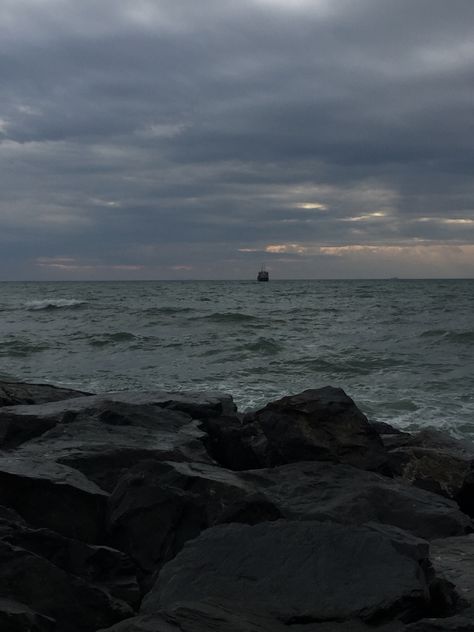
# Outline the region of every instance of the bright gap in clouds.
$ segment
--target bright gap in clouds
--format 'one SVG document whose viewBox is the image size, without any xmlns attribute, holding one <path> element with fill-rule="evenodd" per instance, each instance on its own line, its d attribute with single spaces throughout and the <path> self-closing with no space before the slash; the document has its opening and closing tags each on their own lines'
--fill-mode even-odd
<svg viewBox="0 0 474 632">
<path fill-rule="evenodd" d="M 257 4 L 262 5 L 272 9 L 287 10 L 291 11 L 300 9 L 311 10 L 311 13 L 316 13 L 320 15 L 328 15 L 335 12 L 335 5 L 334 1 L 328 0 L 253 0 Z"/>
</svg>

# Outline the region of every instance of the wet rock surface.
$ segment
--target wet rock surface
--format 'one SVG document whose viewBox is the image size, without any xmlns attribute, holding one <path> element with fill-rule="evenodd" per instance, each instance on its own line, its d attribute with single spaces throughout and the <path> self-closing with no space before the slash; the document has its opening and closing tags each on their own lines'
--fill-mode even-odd
<svg viewBox="0 0 474 632">
<path fill-rule="evenodd" d="M 341 389 L 326 387 L 283 398 L 252 413 L 240 415 L 229 396 L 212 393 L 111 393 L 91 395 L 50 386 L 1 382 L 0 389 L 0 629 L 4 632 L 282 632 L 387 632 L 473 629 L 474 557 L 471 484 L 474 449 L 438 432 L 402 433 L 387 424 L 370 423 Z"/>
<path fill-rule="evenodd" d="M 400 477 L 415 486 L 429 490 L 455 500 L 467 515 L 474 516 L 474 444 L 466 440 L 462 441 L 449 436 L 444 432 L 429 427 L 413 435 L 404 434 L 399 436 L 396 444 L 392 441 L 389 450 L 389 462 L 395 476 Z"/>
<path fill-rule="evenodd" d="M 180 600 L 199 602 L 209 596 L 253 608 L 260 608 L 287 624 L 306 621 L 311 622 L 358 618 L 373 620 L 389 611 L 398 616 L 411 618 L 426 608 L 429 601 L 428 581 L 422 567 L 426 559 L 411 538 L 407 538 L 405 548 L 394 546 L 390 536 L 367 527 L 351 527 L 311 521 L 277 521 L 262 523 L 254 526 L 231 524 L 208 529 L 200 537 L 190 541 L 175 558 L 163 568 L 155 585 L 143 602 L 142 611 L 148 613 L 175 605 Z"/>
<path fill-rule="evenodd" d="M 215 466 L 199 463 L 186 463 L 160 462 L 147 460 L 137 465 L 120 481 L 110 498 L 109 525 L 110 538 L 116 546 L 128 552 L 140 570 L 140 577 L 147 586 L 151 576 L 167 561 L 173 558 L 181 549 L 185 542 L 198 536 L 204 530 L 219 523 L 238 522 L 253 524 L 258 522 L 275 520 L 281 516 L 280 511 L 252 483 L 248 483 L 238 474 Z"/>
<path fill-rule="evenodd" d="M 466 601 L 469 607 L 474 607 L 474 535 L 471 535 L 434 540 L 432 544 L 431 556 L 433 565 L 436 571 L 440 576 L 444 577 L 456 585 L 457 590 L 461 598 Z"/>
<path fill-rule="evenodd" d="M 441 496 L 412 487 L 401 481 L 372 472 L 367 472 L 347 465 L 334 465 L 323 462 L 307 462 L 245 472 L 240 475 L 248 484 L 253 483 L 278 510 L 284 518 L 304 520 L 313 519 L 356 525 L 372 521 L 399 527 L 425 539 L 430 539 L 465 534 L 472 529 L 471 519 L 463 514 L 456 503 Z"/>
<path fill-rule="evenodd" d="M 362 469 L 373 470 L 386 470 L 387 455 L 379 435 L 353 401 L 342 389 L 327 387 L 320 389 L 311 389 L 294 396 L 289 396 L 268 404 L 262 409 L 246 416 L 246 424 L 256 432 L 251 440 L 262 466 L 272 466 L 295 462 L 313 460 L 349 464 Z"/>
<path fill-rule="evenodd" d="M 0 380 L 0 406 L 12 406 L 24 404 L 38 404 L 69 399 L 87 395 L 88 393 L 47 384 L 33 384 L 18 382 L 11 382 Z"/>
</svg>

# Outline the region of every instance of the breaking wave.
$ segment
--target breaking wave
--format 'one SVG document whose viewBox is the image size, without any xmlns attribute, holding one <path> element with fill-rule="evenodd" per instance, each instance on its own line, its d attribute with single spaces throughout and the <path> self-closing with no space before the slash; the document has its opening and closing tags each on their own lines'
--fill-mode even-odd
<svg viewBox="0 0 474 632">
<path fill-rule="evenodd" d="M 113 345 L 117 343 L 128 342 L 136 340 L 137 338 L 134 334 L 124 331 L 117 332 L 95 336 L 90 338 L 89 343 L 91 346 L 100 347 L 109 345 Z"/>
<path fill-rule="evenodd" d="M 10 340 L 0 343 L 0 357 L 21 358 L 27 357 L 35 353 L 39 353 L 48 349 L 48 345 L 40 342 L 36 343 L 26 340 L 19 339 L 17 340 Z"/>
<path fill-rule="evenodd" d="M 224 312 L 222 313 L 215 313 L 205 316 L 199 318 L 202 320 L 206 320 L 217 323 L 239 323 L 257 321 L 260 319 L 255 316 L 247 314 L 235 312 Z"/>
<path fill-rule="evenodd" d="M 87 301 L 75 299 L 43 299 L 41 300 L 36 300 L 28 301 L 25 305 L 26 309 L 30 311 L 48 310 L 63 309 L 69 309 L 81 307 L 87 303 Z"/>
<path fill-rule="evenodd" d="M 142 313 L 149 315 L 171 315 L 169 316 L 177 315 L 183 313 L 187 313 L 195 311 L 190 307 L 182 307 L 165 306 L 161 307 L 151 307 L 144 309 Z"/>
</svg>

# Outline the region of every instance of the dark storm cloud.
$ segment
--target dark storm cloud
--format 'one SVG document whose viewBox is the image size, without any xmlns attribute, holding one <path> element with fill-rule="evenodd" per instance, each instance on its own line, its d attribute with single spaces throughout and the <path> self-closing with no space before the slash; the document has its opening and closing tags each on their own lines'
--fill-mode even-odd
<svg viewBox="0 0 474 632">
<path fill-rule="evenodd" d="M 458 273 L 471 276 L 474 270 L 473 100 L 474 94 L 474 4 L 469 0 L 358 0 L 249 0 L 239 3 L 206 0 L 142 1 L 4 0 L 0 12 L 0 158 L 2 162 L 0 240 L 5 276 L 16 276 L 159 277 L 188 276 L 247 276 L 264 255 L 279 276 L 302 276 L 395 274 L 402 260 L 404 274 L 452 274 L 454 260 Z"/>
</svg>

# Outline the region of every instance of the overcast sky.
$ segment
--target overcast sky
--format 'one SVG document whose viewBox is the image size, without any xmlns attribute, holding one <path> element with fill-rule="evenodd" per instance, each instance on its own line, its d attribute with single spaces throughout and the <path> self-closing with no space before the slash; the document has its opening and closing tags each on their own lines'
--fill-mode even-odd
<svg viewBox="0 0 474 632">
<path fill-rule="evenodd" d="M 273 278 L 430 277 L 474 277 L 474 0 L 84 0 L 0 0 L 0 279 L 106 279 L 253 278 L 264 261 Z"/>
</svg>

